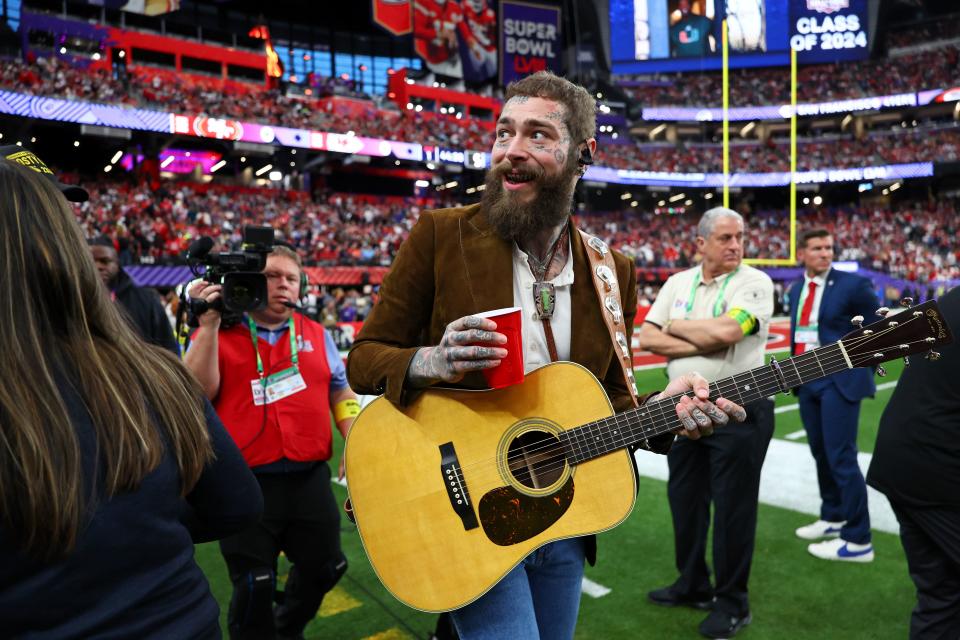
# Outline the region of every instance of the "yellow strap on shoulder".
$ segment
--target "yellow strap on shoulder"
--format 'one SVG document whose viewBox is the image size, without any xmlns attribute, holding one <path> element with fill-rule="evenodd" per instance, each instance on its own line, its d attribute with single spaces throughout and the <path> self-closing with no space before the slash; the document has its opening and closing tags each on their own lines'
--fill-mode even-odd
<svg viewBox="0 0 960 640">
<path fill-rule="evenodd" d="M 734 308 L 727 311 L 726 315 L 734 319 L 740 326 L 744 336 L 750 335 L 754 333 L 758 330 L 758 323 L 755 317 L 750 313 L 744 309 L 740 308 Z"/>
<path fill-rule="evenodd" d="M 333 408 L 335 421 L 339 422 L 344 419 L 351 418 L 355 418 L 360 412 L 360 403 L 355 399 L 346 399 L 336 404 Z"/>
</svg>

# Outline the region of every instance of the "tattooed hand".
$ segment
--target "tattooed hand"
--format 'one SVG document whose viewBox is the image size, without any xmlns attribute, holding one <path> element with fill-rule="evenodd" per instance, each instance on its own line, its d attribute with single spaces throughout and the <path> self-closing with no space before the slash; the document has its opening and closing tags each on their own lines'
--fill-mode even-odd
<svg viewBox="0 0 960 640">
<path fill-rule="evenodd" d="M 708 400 L 709 390 L 707 381 L 699 374 L 692 372 L 672 380 L 656 399 L 663 399 L 693 391 L 693 397 L 682 395 L 676 405 L 676 412 L 684 427 L 675 433 L 694 439 L 711 435 L 715 427 L 725 426 L 731 418 L 740 423 L 746 419 L 746 412 L 743 407 L 725 398 L 718 398 L 715 403 Z"/>
<path fill-rule="evenodd" d="M 425 387 L 439 381 L 450 382 L 458 382 L 467 372 L 496 367 L 507 354 L 507 349 L 495 346 L 506 344 L 507 340 L 506 336 L 495 331 L 497 325 L 494 321 L 474 316 L 466 316 L 451 323 L 447 326 L 439 345 L 419 349 L 412 360 L 407 372 L 407 382 L 414 387 Z"/>
</svg>

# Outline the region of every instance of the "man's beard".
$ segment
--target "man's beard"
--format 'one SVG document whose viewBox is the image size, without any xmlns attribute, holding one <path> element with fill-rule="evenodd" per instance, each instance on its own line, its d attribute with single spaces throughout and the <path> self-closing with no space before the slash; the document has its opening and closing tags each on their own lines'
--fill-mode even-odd
<svg viewBox="0 0 960 640">
<path fill-rule="evenodd" d="M 527 203 L 519 202 L 515 194 L 506 190 L 503 185 L 503 176 L 513 169 L 510 161 L 506 160 L 488 170 L 481 203 L 488 220 L 498 235 L 507 240 L 517 241 L 529 238 L 546 229 L 554 228 L 564 222 L 572 211 L 573 193 L 576 182 L 572 179 L 577 170 L 577 163 L 568 163 L 559 175 L 547 178 L 540 167 L 523 169 L 534 173 L 532 181 L 538 183 L 538 193 L 534 200 Z"/>
</svg>

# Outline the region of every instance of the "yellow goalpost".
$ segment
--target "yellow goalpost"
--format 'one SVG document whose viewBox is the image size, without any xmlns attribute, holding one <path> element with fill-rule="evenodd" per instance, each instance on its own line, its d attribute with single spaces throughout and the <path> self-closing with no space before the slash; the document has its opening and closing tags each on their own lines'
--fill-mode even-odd
<svg viewBox="0 0 960 640">
<path fill-rule="evenodd" d="M 794 266 L 796 262 L 796 179 L 797 142 L 796 117 L 797 91 L 797 59 L 796 52 L 791 46 L 790 54 L 791 106 L 790 129 L 790 172 L 789 195 L 789 221 L 790 227 L 789 258 L 759 258 L 743 259 L 746 264 L 766 266 Z M 729 182 L 730 178 L 729 143 L 729 85 L 728 28 L 727 21 L 723 20 L 721 25 L 722 57 L 722 153 L 723 175 L 723 206 L 729 208 Z"/>
</svg>

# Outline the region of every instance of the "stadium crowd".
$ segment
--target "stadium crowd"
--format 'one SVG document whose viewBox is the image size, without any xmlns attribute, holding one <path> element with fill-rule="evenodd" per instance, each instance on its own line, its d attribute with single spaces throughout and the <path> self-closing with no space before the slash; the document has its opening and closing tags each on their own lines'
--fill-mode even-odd
<svg viewBox="0 0 960 640">
<path fill-rule="evenodd" d="M 814 139 L 798 139 L 798 171 L 828 168 L 851 168 L 915 162 L 951 161 L 960 158 L 960 128 L 950 125 L 903 129 L 898 125 L 887 130 L 875 131 L 859 140 L 847 135 L 835 135 Z M 649 143 L 627 142 L 618 144 L 602 144 L 598 151 L 598 162 L 601 166 L 642 171 L 699 172 L 722 172 L 722 145 L 715 143 L 681 142 L 677 143 Z M 753 173 L 790 171 L 790 147 L 788 139 L 772 138 L 767 141 L 736 142 L 731 145 L 730 157 L 731 171 Z"/>
<path fill-rule="evenodd" d="M 387 100 L 349 101 L 363 104 L 359 114 L 354 107 L 348 113 L 337 111 L 336 102 L 305 96 L 289 96 L 276 89 L 267 89 L 262 85 L 178 73 L 160 68 L 135 67 L 121 82 L 102 69 L 81 69 L 55 57 L 41 57 L 25 61 L 16 59 L 0 60 L 0 87 L 31 95 L 72 99 L 183 113 L 342 133 L 352 132 L 362 136 L 462 148 L 480 149 L 488 146 L 490 124 L 473 119 L 457 119 L 455 115 L 445 115 L 398 108 Z"/>
<path fill-rule="evenodd" d="M 198 114 L 403 141 L 413 141 L 447 147 L 486 150 L 489 146 L 490 123 L 447 115 L 397 108 L 388 101 L 350 100 L 349 108 L 341 103 L 298 96 L 294 97 L 256 85 L 180 74 L 161 69 L 135 68 L 124 83 L 112 78 L 106 71 L 77 69 L 54 57 L 26 61 L 0 60 L 0 86 L 28 94 L 173 110 L 179 113 Z M 895 163 L 956 159 L 960 147 L 955 127 L 941 123 L 932 123 L 929 128 L 905 131 L 896 126 L 891 131 L 875 131 L 858 141 L 847 135 L 800 139 L 800 169 L 857 167 Z M 722 170 L 721 145 L 708 143 L 648 144 L 622 138 L 605 140 L 600 149 L 599 164 L 619 169 L 718 172 Z M 766 142 L 735 144 L 731 158 L 733 171 L 787 171 L 789 166 L 789 143 L 777 137 Z M 681 88 L 682 95 L 710 95 L 703 86 Z M 709 76 L 684 75 L 677 82 L 698 84 Z M 857 78 L 874 78 L 876 74 L 855 72 L 850 65 L 839 68 Z M 754 69 L 743 76 L 757 79 L 767 72 L 778 78 L 783 74 Z M 824 82 L 833 82 L 838 72 L 822 70 Z M 943 69 L 949 65 L 920 64 L 922 69 Z M 950 66 L 959 78 L 955 48 Z"/>
<path fill-rule="evenodd" d="M 116 241 L 122 264 L 175 262 L 199 234 L 212 237 L 219 246 L 238 248 L 243 224 L 269 224 L 279 231 L 277 235 L 297 248 L 309 264 L 320 266 L 390 266 L 395 252 L 417 220 L 421 209 L 447 204 L 438 199 L 361 196 L 332 193 L 312 202 L 305 193 L 276 190 L 165 182 L 155 193 L 146 186 L 117 182 L 87 184 L 92 200 L 77 207 L 77 215 L 87 236 L 107 235 Z M 838 249 L 838 259 L 859 261 L 862 265 L 912 282 L 960 278 L 960 248 L 956 245 L 958 201 L 943 199 L 936 202 L 897 203 L 892 209 L 873 204 L 801 208 L 798 214 L 801 227 L 824 226 L 844 241 Z M 695 215 L 665 215 L 628 208 L 618 211 L 579 214 L 583 226 L 632 258 L 638 267 L 682 268 L 695 263 Z M 763 210 L 748 213 L 747 257 L 786 258 L 789 254 L 789 234 L 784 210 Z"/>
<path fill-rule="evenodd" d="M 91 195 L 90 201 L 76 207 L 79 219 L 86 236 L 106 235 L 114 239 L 118 247 L 121 264 L 168 262 L 181 255 L 199 235 L 210 236 L 219 247 L 238 247 L 242 238 L 242 225 L 265 224 L 275 228 L 280 238 L 294 246 L 309 264 L 319 265 L 386 266 L 416 220 L 425 201 L 411 198 L 380 199 L 334 194 L 319 202 L 311 202 L 307 195 L 301 192 L 182 183 L 165 183 L 155 192 L 146 185 L 104 181 L 86 186 Z"/>
<path fill-rule="evenodd" d="M 929 89 L 946 89 L 960 84 L 960 49 L 954 44 L 937 49 L 890 58 L 863 61 L 856 64 L 826 64 L 803 66 L 798 71 L 798 103 L 814 103 L 916 92 Z M 619 83 L 630 98 L 645 107 L 662 106 L 682 106 L 695 107 L 718 106 L 722 103 L 721 72 L 662 74 L 652 77 L 620 77 Z M 790 79 L 782 68 L 753 68 L 730 70 L 730 107 L 790 104 Z"/>
<path fill-rule="evenodd" d="M 829 229 L 838 240 L 837 260 L 857 260 L 863 267 L 888 274 L 896 278 L 921 283 L 937 280 L 960 279 L 960 248 L 956 244 L 958 201 L 943 199 L 938 201 L 899 203 L 893 208 L 867 205 L 848 205 L 802 208 L 798 210 L 798 225 L 803 228 L 823 227 Z M 587 230 L 609 240 L 612 246 L 632 257 L 638 267 L 688 267 L 696 262 L 696 215 L 663 215 L 629 209 L 616 212 L 596 213 L 580 217 Z M 784 210 L 759 210 L 746 215 L 747 238 L 745 256 L 757 258 L 789 258 L 789 231 Z"/>
<path fill-rule="evenodd" d="M 957 15 L 945 16 L 941 19 L 927 21 L 888 33 L 886 39 L 887 49 L 893 49 L 912 46 L 920 44 L 928 44 L 960 38 L 960 22 Z"/>
</svg>

